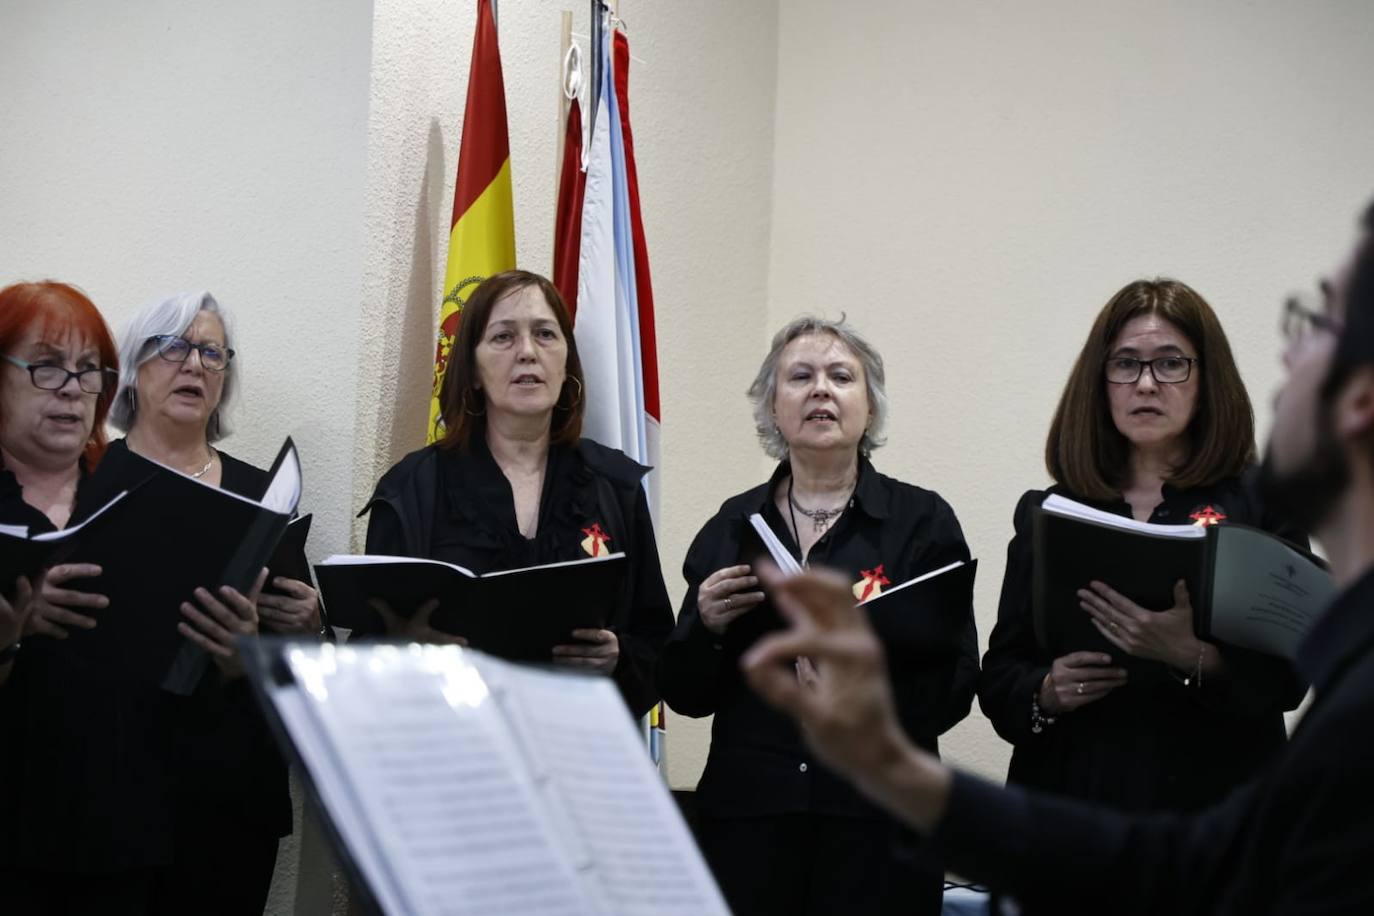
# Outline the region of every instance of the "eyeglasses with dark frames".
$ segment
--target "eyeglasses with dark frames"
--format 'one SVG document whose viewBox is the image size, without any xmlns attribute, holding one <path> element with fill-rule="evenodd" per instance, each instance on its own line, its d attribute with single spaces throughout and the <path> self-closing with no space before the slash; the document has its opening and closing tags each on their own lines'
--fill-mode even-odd
<svg viewBox="0 0 1374 916">
<path fill-rule="evenodd" d="M 95 367 L 73 371 L 52 363 L 31 363 L 7 354 L 0 354 L 4 359 L 18 367 L 27 370 L 35 387 L 44 390 L 62 390 L 70 379 L 75 378 L 81 391 L 91 394 L 101 394 L 115 379 L 116 374 L 113 369 L 106 367 Z"/>
<path fill-rule="evenodd" d="M 1323 311 L 1304 304 L 1303 297 L 1295 295 L 1289 297 L 1285 302 L 1280 325 L 1284 338 L 1290 342 L 1296 342 L 1304 339 L 1319 331 L 1339 336 L 1343 326 Z"/>
<path fill-rule="evenodd" d="M 198 351 L 201 364 L 205 369 L 218 372 L 226 369 L 235 354 L 235 350 L 212 343 L 194 343 L 178 335 L 157 335 L 147 339 L 156 346 L 159 355 L 166 360 L 177 363 L 183 363 L 189 358 L 192 351 Z"/>
<path fill-rule="evenodd" d="M 1106 380 L 1113 384 L 1134 384 L 1138 382 L 1144 371 L 1148 368 L 1154 380 L 1161 384 L 1178 384 L 1188 381 L 1193 366 L 1200 359 L 1181 356 L 1169 355 L 1147 360 L 1142 360 L 1131 357 L 1111 357 L 1106 360 L 1105 371 Z"/>
</svg>

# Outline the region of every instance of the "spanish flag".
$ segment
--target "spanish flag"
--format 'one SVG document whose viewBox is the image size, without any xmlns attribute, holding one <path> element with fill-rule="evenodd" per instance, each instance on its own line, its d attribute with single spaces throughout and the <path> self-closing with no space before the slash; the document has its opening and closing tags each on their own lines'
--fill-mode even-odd
<svg viewBox="0 0 1374 916">
<path fill-rule="evenodd" d="M 460 147 L 443 297 L 441 304 L 427 442 L 434 442 L 442 433 L 438 399 L 449 353 L 454 342 L 464 301 L 486 277 L 515 267 L 513 204 L 505 97 L 497 34 L 490 0 L 479 0 Z"/>
</svg>

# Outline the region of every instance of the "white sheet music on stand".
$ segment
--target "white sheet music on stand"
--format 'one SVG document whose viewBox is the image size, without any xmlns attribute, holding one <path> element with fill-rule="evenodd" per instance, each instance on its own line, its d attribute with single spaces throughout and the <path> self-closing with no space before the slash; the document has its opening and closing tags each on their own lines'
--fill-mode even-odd
<svg viewBox="0 0 1374 916">
<path fill-rule="evenodd" d="M 283 657 L 295 683 L 273 685 L 266 691 L 353 862 L 384 912 L 427 914 L 726 914 L 727 909 L 675 806 L 639 742 L 635 727 L 609 679 L 525 669 L 456 647 L 376 645 L 357 648 L 325 645 L 287 648 Z"/>
</svg>

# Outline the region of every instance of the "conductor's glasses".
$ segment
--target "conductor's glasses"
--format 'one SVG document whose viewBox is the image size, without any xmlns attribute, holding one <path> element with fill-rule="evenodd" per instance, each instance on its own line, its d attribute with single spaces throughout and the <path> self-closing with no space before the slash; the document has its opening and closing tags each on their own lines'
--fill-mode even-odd
<svg viewBox="0 0 1374 916">
<path fill-rule="evenodd" d="M 1162 384 L 1177 384 L 1185 382 L 1189 379 L 1193 365 L 1199 359 L 1180 356 L 1164 356 L 1148 360 L 1126 357 L 1114 357 L 1107 359 L 1105 367 L 1106 381 L 1115 384 L 1136 384 L 1144 371 L 1148 367 L 1155 381 Z"/>
<path fill-rule="evenodd" d="M 214 371 L 223 371 L 235 355 L 235 350 L 212 343 L 193 343 L 185 338 L 177 335 L 158 335 L 148 339 L 155 344 L 158 354 L 168 361 L 179 363 L 185 362 L 193 350 L 199 352 L 201 365 L 206 369 Z"/>
<path fill-rule="evenodd" d="M 3 353 L 3 358 L 22 369 L 27 370 L 35 387 L 45 390 L 59 390 L 66 386 L 69 379 L 75 378 L 80 389 L 85 393 L 98 394 L 104 391 L 108 385 L 114 381 L 116 373 L 108 367 L 94 367 L 73 371 L 52 363 L 31 363 Z"/>
</svg>

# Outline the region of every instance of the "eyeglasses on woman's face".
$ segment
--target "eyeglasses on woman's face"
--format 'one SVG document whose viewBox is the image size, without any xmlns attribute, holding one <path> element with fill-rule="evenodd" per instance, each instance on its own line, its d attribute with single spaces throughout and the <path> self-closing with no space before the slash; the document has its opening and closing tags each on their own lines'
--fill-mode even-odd
<svg viewBox="0 0 1374 916">
<path fill-rule="evenodd" d="M 100 394 L 116 381 L 116 372 L 108 367 L 92 367 L 76 370 L 69 370 L 59 364 L 47 362 L 32 363 L 7 354 L 0 354 L 7 361 L 22 369 L 27 370 L 35 387 L 44 390 L 62 390 L 70 379 L 75 378 L 81 391 L 91 394 Z"/>
<path fill-rule="evenodd" d="M 153 343 L 162 358 L 171 362 L 184 363 L 193 351 L 198 352 L 201 365 L 206 369 L 214 371 L 224 371 L 235 355 L 234 350 L 215 343 L 194 343 L 184 337 L 177 335 L 159 335 L 149 338 L 149 342 Z"/>
</svg>

